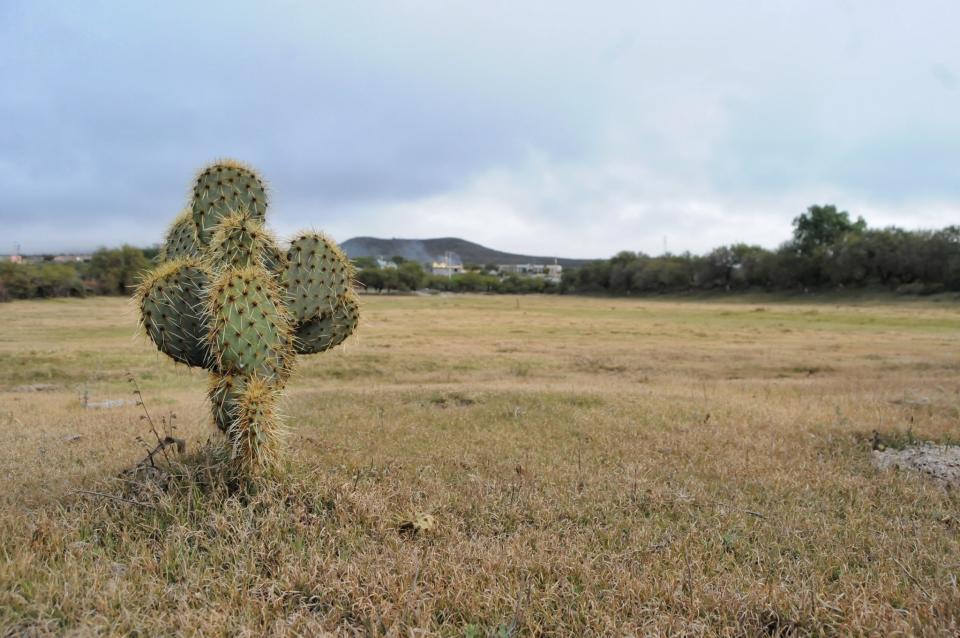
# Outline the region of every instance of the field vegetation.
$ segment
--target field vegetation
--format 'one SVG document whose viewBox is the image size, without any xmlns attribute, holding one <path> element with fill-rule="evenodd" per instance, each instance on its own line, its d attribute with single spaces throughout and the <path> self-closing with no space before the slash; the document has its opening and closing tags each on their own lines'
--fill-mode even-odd
<svg viewBox="0 0 960 638">
<path fill-rule="evenodd" d="M 895 227 L 869 228 L 863 218 L 851 219 L 850 214 L 831 205 L 814 205 L 793 220 L 793 236 L 774 250 L 742 243 L 718 247 L 702 255 L 686 253 L 655 256 L 626 250 L 608 259 L 592 261 L 575 268 L 565 268 L 561 282 L 552 282 L 542 278 L 496 275 L 497 265 L 465 264 L 466 272 L 449 277 L 427 276 L 416 263 L 402 263 L 395 269 L 374 268 L 372 259 L 363 264 L 357 278 L 370 290 L 412 290 L 425 287 L 450 292 L 547 293 L 627 295 L 689 294 L 798 293 L 819 292 L 857 296 L 865 291 L 893 293 L 900 295 L 930 295 L 960 292 L 960 226 L 951 226 L 938 230 L 907 230 Z"/>
<path fill-rule="evenodd" d="M 43 256 L 40 261 L 27 263 L 0 262 L 0 302 L 21 299 L 64 297 L 82 297 L 95 294 L 112 295 L 129 295 L 136 284 L 151 265 L 151 260 L 157 256 L 157 248 L 143 249 L 125 245 L 120 248 L 112 249 L 102 248 L 93 253 L 89 262 L 70 261 L 63 263 L 54 262 L 54 255 Z"/>
<path fill-rule="evenodd" d="M 234 490 L 209 469 L 218 435 L 209 420 L 204 373 L 171 364 L 135 333 L 135 310 L 124 298 L 21 301 L 0 305 L 0 562 L 0 635 L 423 635 L 956 635 L 960 629 L 960 496 L 915 474 L 876 470 L 870 463 L 871 440 L 956 442 L 960 427 L 960 305 L 944 302 L 828 304 L 713 302 L 536 296 L 366 297 L 359 335 L 326 357 L 304 360 L 286 398 L 291 456 L 283 481 L 251 491 Z M 155 442 L 143 407 L 159 429 L 186 440 L 187 452 L 156 463 L 175 472 L 165 490 L 128 472 Z M 147 405 L 137 406 L 133 378 Z"/>
<path fill-rule="evenodd" d="M 853 299 L 866 295 L 909 296 L 952 296 L 955 300 L 960 289 L 960 226 L 950 226 L 937 230 L 908 230 L 896 227 L 870 228 L 861 217 L 851 221 L 850 214 L 831 205 L 814 205 L 793 220 L 793 236 L 774 250 L 742 243 L 718 247 L 703 255 L 687 253 L 653 256 L 626 250 L 608 259 L 591 261 L 574 268 L 566 268 L 559 282 L 540 277 L 498 273 L 497 263 L 465 263 L 464 272 L 450 276 L 429 274 L 422 263 L 393 255 L 391 267 L 380 267 L 376 258 L 368 256 L 353 259 L 358 284 L 370 292 L 406 292 L 420 290 L 460 293 L 536 294 L 549 293 L 621 296 L 690 295 L 724 296 L 750 294 L 791 295 L 817 293 Z M 99 249 L 89 263 L 60 264 L 45 262 L 22 265 L 0 262 L 0 301 L 94 294 L 127 295 L 157 254 L 157 248 L 142 249 L 127 246 L 117 249 Z"/>
</svg>

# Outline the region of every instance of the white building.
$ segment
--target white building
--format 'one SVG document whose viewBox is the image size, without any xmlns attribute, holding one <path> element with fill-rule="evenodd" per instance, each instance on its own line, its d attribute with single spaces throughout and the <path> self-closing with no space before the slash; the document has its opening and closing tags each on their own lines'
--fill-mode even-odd
<svg viewBox="0 0 960 638">
<path fill-rule="evenodd" d="M 79 263 L 91 261 L 93 255 L 81 254 L 62 254 L 54 256 L 53 261 L 55 263 Z"/>
<path fill-rule="evenodd" d="M 514 274 L 522 276 L 542 278 L 553 283 L 560 283 L 562 276 L 562 266 L 558 264 L 510 264 L 498 266 L 498 271 L 502 274 Z"/>
<path fill-rule="evenodd" d="M 436 257 L 431 264 L 431 271 L 434 275 L 450 277 L 464 272 L 462 261 L 456 253 L 447 251 L 443 256 Z"/>
<path fill-rule="evenodd" d="M 398 265 L 394 261 L 386 259 L 382 256 L 378 256 L 375 261 L 378 269 L 397 269 Z"/>
</svg>

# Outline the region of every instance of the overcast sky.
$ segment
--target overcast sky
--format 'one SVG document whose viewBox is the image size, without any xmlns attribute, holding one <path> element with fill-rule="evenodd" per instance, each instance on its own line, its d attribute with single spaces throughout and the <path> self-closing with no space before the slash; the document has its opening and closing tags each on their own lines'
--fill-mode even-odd
<svg viewBox="0 0 960 638">
<path fill-rule="evenodd" d="M 282 234 L 307 226 L 328 230 L 339 241 L 358 235 L 416 238 L 458 236 L 511 252 L 597 258 L 628 248 L 650 253 L 702 251 L 739 240 L 773 247 L 789 236 L 791 220 L 811 203 L 835 203 L 877 226 L 937 227 L 960 222 L 960 2 L 882 0 L 537 2 L 127 2 L 2 0 L 0 9 L 0 253 L 10 252 L 17 240 L 25 253 L 90 249 L 102 245 L 155 243 L 180 208 L 195 170 L 216 157 L 236 157 L 257 166 L 272 185 L 271 224 Z"/>
</svg>

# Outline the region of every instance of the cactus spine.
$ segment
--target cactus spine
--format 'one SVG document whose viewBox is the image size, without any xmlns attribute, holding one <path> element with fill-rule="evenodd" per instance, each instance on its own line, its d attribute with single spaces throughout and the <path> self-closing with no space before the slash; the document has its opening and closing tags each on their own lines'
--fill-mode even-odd
<svg viewBox="0 0 960 638">
<path fill-rule="evenodd" d="M 143 329 L 160 351 L 181 363 L 210 370 L 209 396 L 215 425 L 226 436 L 233 466 L 246 475 L 257 475 L 275 466 L 279 458 L 282 426 L 277 411 L 277 401 L 292 370 L 296 354 L 317 354 L 341 344 L 357 328 L 360 310 L 352 286 L 352 271 L 349 261 L 334 242 L 320 233 L 300 232 L 284 253 L 264 224 L 268 198 L 263 181 L 254 169 L 234 161 L 221 161 L 204 168 L 195 180 L 190 207 L 174 220 L 161 250 L 161 264 L 142 281 L 136 293 Z"/>
</svg>

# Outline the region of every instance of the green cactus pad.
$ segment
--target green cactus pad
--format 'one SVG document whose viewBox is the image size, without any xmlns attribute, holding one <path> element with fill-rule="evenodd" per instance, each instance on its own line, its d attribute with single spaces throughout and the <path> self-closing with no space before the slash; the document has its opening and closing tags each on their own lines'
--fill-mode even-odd
<svg viewBox="0 0 960 638">
<path fill-rule="evenodd" d="M 279 283 L 288 265 L 287 254 L 275 244 L 274 244 L 266 254 L 264 261 L 264 267 Z"/>
<path fill-rule="evenodd" d="M 217 226 L 207 251 L 211 268 L 217 273 L 226 268 L 242 268 L 254 266 L 260 266 L 273 273 L 279 269 L 278 257 L 281 253 L 272 234 L 264 228 L 262 223 L 247 212 L 237 212 L 224 217 Z"/>
<path fill-rule="evenodd" d="M 275 382 L 255 375 L 250 377 L 212 374 L 209 392 L 216 426 L 225 434 L 230 447 L 230 457 L 236 469 L 248 474 L 253 474 L 274 464 L 277 454 L 282 427 L 275 408 L 279 397 L 279 385 Z"/>
<path fill-rule="evenodd" d="M 236 375 L 212 373 L 210 377 L 210 384 L 208 390 L 208 394 L 212 407 L 215 424 L 220 431 L 225 433 L 229 430 L 230 424 L 234 418 L 236 411 L 236 399 L 246 386 L 246 377 Z"/>
<path fill-rule="evenodd" d="M 234 161 L 228 160 L 215 163 L 204 169 L 197 177 L 192 194 L 192 213 L 198 239 L 203 246 L 209 243 L 216 227 L 222 218 L 236 211 L 247 211 L 255 219 L 263 223 L 267 206 L 267 196 L 264 182 L 254 169 Z"/>
<path fill-rule="evenodd" d="M 156 345 L 158 349 L 177 361 L 193 366 L 204 367 L 210 362 L 209 349 L 207 345 L 207 328 L 203 313 L 210 273 L 195 260 L 181 259 L 162 264 L 147 277 L 139 286 L 135 297 L 140 310 L 143 328 Z"/>
<path fill-rule="evenodd" d="M 342 297 L 334 310 L 297 326 L 295 334 L 295 346 L 297 354 L 313 354 L 323 352 L 340 344 L 348 338 L 356 329 L 359 319 L 359 307 L 356 295 L 351 289 Z"/>
<path fill-rule="evenodd" d="M 242 387 L 235 387 L 233 411 L 226 435 L 231 448 L 231 460 L 236 470 L 247 475 L 259 474 L 274 467 L 278 458 L 278 449 L 281 443 L 282 427 L 276 412 L 279 395 L 277 387 L 273 381 L 255 375 L 248 378 Z"/>
<path fill-rule="evenodd" d="M 334 311 L 343 295 L 350 289 L 352 273 L 350 262 L 334 241 L 319 233 L 304 233 L 291 242 L 287 255 L 288 263 L 281 276 L 281 284 L 285 290 L 289 309 L 298 323 L 304 323 Z"/>
<path fill-rule="evenodd" d="M 208 301 L 209 333 L 208 339 L 211 351 L 218 368 L 226 373 L 251 375 L 255 373 L 268 378 L 285 379 L 292 362 L 293 351 L 290 319 L 282 302 L 282 297 L 273 277 L 258 266 L 238 269 L 228 269 L 213 283 Z"/>
<path fill-rule="evenodd" d="M 197 258 L 200 252 L 191 210 L 186 208 L 177 216 L 167 232 L 165 239 L 160 251 L 160 261 L 165 262 L 183 258 Z"/>
</svg>

